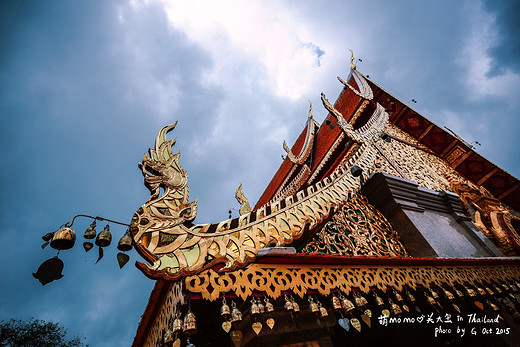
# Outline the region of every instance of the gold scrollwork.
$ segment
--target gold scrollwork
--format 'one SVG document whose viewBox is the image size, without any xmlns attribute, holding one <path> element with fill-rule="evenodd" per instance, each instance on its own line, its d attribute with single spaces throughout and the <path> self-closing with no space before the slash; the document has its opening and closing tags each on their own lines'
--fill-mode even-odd
<svg viewBox="0 0 520 347">
<path fill-rule="evenodd" d="M 245 301 L 255 291 L 262 292 L 275 299 L 279 297 L 286 291 L 291 291 L 302 298 L 310 290 L 315 290 L 324 295 L 330 295 L 333 290 L 339 290 L 348 295 L 353 287 L 367 293 L 374 287 L 384 291 L 389 287 L 401 290 L 406 286 L 416 289 L 418 285 L 427 287 L 433 284 L 440 286 L 445 285 L 468 284 L 472 285 L 482 283 L 482 280 L 498 282 L 516 280 L 520 277 L 520 268 L 508 266 L 352 266 L 330 265 L 306 265 L 250 264 L 247 268 L 221 274 L 211 270 L 207 270 L 197 275 L 186 277 L 184 281 L 186 290 L 193 293 L 200 293 L 204 299 L 212 301 L 217 300 L 220 293 L 233 292 Z"/>
</svg>

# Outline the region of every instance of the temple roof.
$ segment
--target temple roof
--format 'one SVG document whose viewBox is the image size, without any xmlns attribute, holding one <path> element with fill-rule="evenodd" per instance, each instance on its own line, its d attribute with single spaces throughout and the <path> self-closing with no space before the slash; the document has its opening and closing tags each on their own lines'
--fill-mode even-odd
<svg viewBox="0 0 520 347">
<path fill-rule="evenodd" d="M 390 115 L 389 121 L 404 131 L 425 146 L 434 154 L 445 161 L 461 175 L 478 186 L 483 186 L 494 196 L 517 211 L 520 211 L 520 181 L 515 177 L 477 153 L 469 144 L 459 137 L 443 129 L 392 95 L 375 83 L 367 79 L 369 84 L 373 91 L 373 100 L 386 108 Z M 348 151 L 347 140 L 341 139 L 342 131 L 337 125 L 337 119 L 329 113 L 322 124 L 316 135 L 312 156 L 311 171 L 308 181 L 302 183 L 302 187 L 314 183 L 319 178 L 328 176 L 335 170 Z M 363 99 L 348 88 L 344 87 L 337 100 L 334 107 L 344 115 L 346 122 L 352 122 L 354 117 L 361 119 L 371 112 L 371 106 L 363 108 Z M 288 176 L 296 165 L 286 158 L 278 170 L 255 206 L 255 210 L 269 202 L 280 188 L 280 185 L 288 180 Z M 302 145 L 306 130 L 304 130 L 293 145 L 292 152 L 298 152 Z M 348 84 L 356 85 L 353 76 Z M 317 175 L 317 171 L 325 167 L 325 171 Z"/>
</svg>

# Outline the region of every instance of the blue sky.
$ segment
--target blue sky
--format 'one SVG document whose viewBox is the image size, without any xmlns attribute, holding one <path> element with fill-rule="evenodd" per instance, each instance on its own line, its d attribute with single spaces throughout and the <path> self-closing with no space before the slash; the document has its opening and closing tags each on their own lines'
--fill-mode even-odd
<svg viewBox="0 0 520 347">
<path fill-rule="evenodd" d="M 308 99 L 313 102 L 315 119 L 320 122 L 327 116 L 318 98 L 323 91 L 331 101 L 342 91 L 336 76 L 348 76 L 349 48 L 362 60 L 357 68 L 402 101 L 418 100 L 412 107 L 440 126 L 447 126 L 469 142 L 480 141 L 477 151 L 515 176 L 520 177 L 520 156 L 516 139 L 519 132 L 520 58 L 519 5 L 517 1 L 306 1 L 193 2 L 135 1 L 3 1 L 0 5 L 0 113 L 2 118 L 1 137 L 4 159 L 1 176 L 0 254 L 3 277 L 0 287 L 0 319 L 33 317 L 61 322 L 73 333 L 83 334 L 92 346 L 125 346 L 130 345 L 154 283 L 132 265 L 141 258 L 132 250 L 130 263 L 120 271 L 116 263 L 114 246 L 96 266 L 96 251 L 85 253 L 81 246 L 83 232 L 90 223 L 86 218 L 73 224 L 79 237 L 75 248 L 59 254 L 65 263 L 64 278 L 43 287 L 31 275 L 43 261 L 55 255 L 51 247 L 41 250 L 41 236 L 82 213 L 129 222 L 134 211 L 149 197 L 137 165 L 162 126 L 179 121 L 174 133 L 184 169 L 188 171 L 191 200 L 199 199 L 197 223 L 216 222 L 227 218 L 229 208 L 239 209 L 233 193 L 240 182 L 252 205 L 259 198 L 281 162 L 283 140 L 294 143 L 307 118 Z M 126 229 L 110 225 L 116 242 Z"/>
</svg>

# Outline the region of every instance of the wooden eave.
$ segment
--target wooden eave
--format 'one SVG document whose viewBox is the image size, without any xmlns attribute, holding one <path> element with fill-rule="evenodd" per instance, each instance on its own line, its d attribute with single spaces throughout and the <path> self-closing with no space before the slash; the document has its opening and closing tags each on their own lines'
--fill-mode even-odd
<svg viewBox="0 0 520 347">
<path fill-rule="evenodd" d="M 465 143 L 412 109 L 369 79 L 368 81 L 374 93 L 374 99 L 391 112 L 390 121 L 426 146 L 436 155 L 445 161 L 461 175 L 477 185 L 485 187 L 490 193 L 515 210 L 520 212 L 520 181 L 515 177 L 480 155 Z"/>
</svg>

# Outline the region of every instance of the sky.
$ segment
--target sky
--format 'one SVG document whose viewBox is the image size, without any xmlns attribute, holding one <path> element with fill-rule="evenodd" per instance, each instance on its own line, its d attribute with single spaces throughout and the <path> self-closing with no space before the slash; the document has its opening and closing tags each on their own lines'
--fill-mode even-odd
<svg viewBox="0 0 520 347">
<path fill-rule="evenodd" d="M 413 108 L 436 124 L 449 127 L 468 142 L 479 141 L 478 152 L 516 177 L 520 177 L 520 152 L 514 138 L 520 133 L 520 1 L 504 1 L 247 1 L 19 1 L 9 0 L 0 2 L 0 89 L 1 143 L 5 160 L 1 172 L 0 255 L 2 279 L 0 283 L 0 319 L 32 317 L 60 322 L 72 335 L 81 334 L 91 346 L 130 346 L 154 283 L 133 266 L 140 257 L 135 251 L 129 252 L 131 260 L 121 271 L 117 266 L 115 245 L 126 228 L 112 224 L 113 244 L 96 265 L 97 251 L 83 252 L 82 235 L 91 220 L 78 218 L 73 227 L 78 234 L 75 248 L 59 253 L 65 264 L 64 277 L 43 287 L 32 275 L 43 261 L 57 254 L 51 247 L 40 249 L 43 234 L 54 231 L 77 214 L 99 216 L 127 223 L 149 196 L 137 164 L 154 142 L 158 129 L 179 120 L 170 138 L 178 137 L 175 148 L 181 152 L 180 163 L 189 175 L 190 201 L 198 199 L 197 224 L 227 220 L 229 208 L 236 218 L 239 206 L 233 196 L 239 183 L 253 206 L 282 162 L 283 140 L 293 144 L 306 123 L 308 102 L 312 101 L 314 118 L 321 123 L 327 114 L 319 99 L 322 91 L 332 102 L 343 88 L 335 76 L 347 77 L 351 48 L 356 54 L 358 70 L 405 103 L 417 100 Z M 106 225 L 98 222 L 98 232 Z"/>
</svg>

